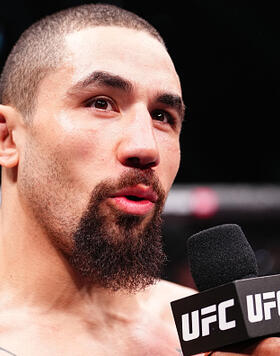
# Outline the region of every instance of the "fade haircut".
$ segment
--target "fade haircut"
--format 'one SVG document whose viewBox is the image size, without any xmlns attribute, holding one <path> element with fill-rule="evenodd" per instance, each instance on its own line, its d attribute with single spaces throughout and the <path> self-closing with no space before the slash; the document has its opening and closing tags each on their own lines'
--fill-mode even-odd
<svg viewBox="0 0 280 356">
<path fill-rule="evenodd" d="M 62 62 L 66 53 L 64 39 L 67 34 L 90 27 L 103 26 L 118 26 L 147 32 L 158 40 L 165 46 L 164 41 L 156 29 L 145 20 L 133 13 L 113 5 L 103 4 L 89 4 L 80 6 L 69 8 L 53 14 L 42 19 L 32 25 L 22 34 L 9 55 L 5 64 L 0 80 L 0 99 L 2 104 L 14 106 L 26 119 L 31 117 L 36 106 L 36 97 L 37 89 L 42 79 L 51 71 L 56 69 Z"/>
</svg>

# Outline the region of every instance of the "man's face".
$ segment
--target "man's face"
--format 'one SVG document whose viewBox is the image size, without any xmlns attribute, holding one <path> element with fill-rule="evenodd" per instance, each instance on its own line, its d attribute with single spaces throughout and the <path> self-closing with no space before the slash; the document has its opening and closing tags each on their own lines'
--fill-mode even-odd
<svg viewBox="0 0 280 356">
<path fill-rule="evenodd" d="M 107 245 L 115 248 L 115 254 L 129 245 L 130 254 L 144 245 L 142 240 L 155 231 L 159 235 L 160 216 L 166 196 L 177 173 L 180 157 L 179 142 L 182 108 L 180 83 L 171 60 L 163 46 L 155 39 L 146 33 L 117 27 L 96 27 L 68 34 L 66 40 L 67 53 L 63 65 L 46 77 L 39 86 L 36 108 L 32 125 L 26 130 L 26 141 L 18 169 L 18 184 L 22 199 L 34 216 L 34 220 L 83 274 L 90 275 L 93 268 L 80 261 L 92 259 L 87 253 L 82 257 L 83 250 L 90 251 L 94 235 L 100 235 Z"/>
</svg>

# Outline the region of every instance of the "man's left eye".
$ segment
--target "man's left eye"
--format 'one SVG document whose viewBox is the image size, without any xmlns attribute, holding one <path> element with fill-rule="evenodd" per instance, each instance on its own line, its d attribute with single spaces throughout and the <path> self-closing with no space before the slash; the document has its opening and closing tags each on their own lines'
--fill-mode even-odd
<svg viewBox="0 0 280 356">
<path fill-rule="evenodd" d="M 163 110 L 156 110 L 151 113 L 153 119 L 159 121 L 166 123 L 168 123 L 172 124 L 174 121 L 172 115 L 167 112 Z"/>
</svg>

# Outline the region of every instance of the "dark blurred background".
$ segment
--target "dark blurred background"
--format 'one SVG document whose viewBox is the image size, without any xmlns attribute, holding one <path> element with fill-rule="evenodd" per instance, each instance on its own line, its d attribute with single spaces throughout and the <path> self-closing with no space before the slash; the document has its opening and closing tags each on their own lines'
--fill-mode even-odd
<svg viewBox="0 0 280 356">
<path fill-rule="evenodd" d="M 184 97 L 187 108 L 186 120 L 181 137 L 182 149 L 182 164 L 165 211 L 163 233 L 169 260 L 164 273 L 165 278 L 182 284 L 193 285 L 188 270 L 186 254 L 186 240 L 188 236 L 204 228 L 223 223 L 237 223 L 241 225 L 258 258 L 261 274 L 280 273 L 280 245 L 278 241 L 280 236 L 280 165 L 278 161 L 278 142 L 280 58 L 279 39 L 280 32 L 278 3 L 268 1 L 224 0 L 197 0 L 179 1 L 175 0 L 171 2 L 143 1 L 139 2 L 125 1 L 98 1 L 118 5 L 143 17 L 153 24 L 163 36 L 181 79 Z M 61 9 L 85 3 L 90 1 L 61 0 L 42 2 L 12 0 L 1 0 L 0 11 L 0 64 L 1 68 L 10 49 L 24 29 L 40 18 Z"/>
</svg>

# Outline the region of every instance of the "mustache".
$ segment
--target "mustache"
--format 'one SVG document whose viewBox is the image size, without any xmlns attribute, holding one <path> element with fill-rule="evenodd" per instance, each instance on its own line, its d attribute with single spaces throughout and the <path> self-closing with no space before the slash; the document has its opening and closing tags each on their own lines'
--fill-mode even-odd
<svg viewBox="0 0 280 356">
<path fill-rule="evenodd" d="M 158 177 L 152 169 L 140 170 L 142 169 L 134 168 L 129 170 L 122 173 L 119 178 L 115 179 L 108 178 L 104 180 L 96 186 L 94 190 L 93 195 L 98 202 L 100 202 L 105 199 L 108 198 L 118 191 L 130 187 L 135 186 L 139 184 L 143 184 L 149 187 L 157 194 L 158 198 L 158 203 L 163 204 L 166 197 L 166 193 L 163 188 Z"/>
</svg>

